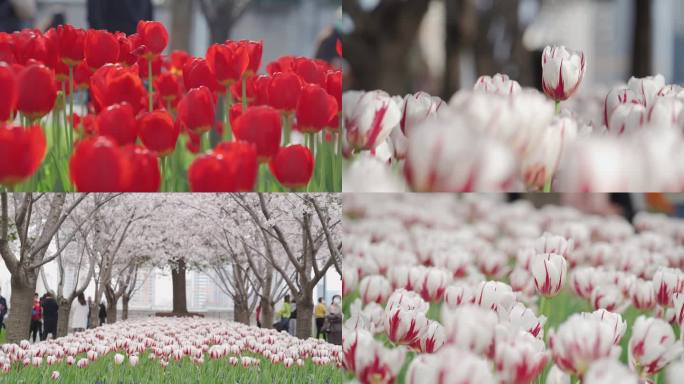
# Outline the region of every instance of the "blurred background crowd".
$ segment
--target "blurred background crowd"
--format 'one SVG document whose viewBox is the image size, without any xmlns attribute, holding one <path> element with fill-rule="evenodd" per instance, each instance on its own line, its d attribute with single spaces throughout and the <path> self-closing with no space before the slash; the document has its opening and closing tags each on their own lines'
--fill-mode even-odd
<svg viewBox="0 0 684 384">
<path fill-rule="evenodd" d="M 522 85 L 541 88 L 541 52 L 546 45 L 563 45 L 584 51 L 588 61 L 584 84 L 608 87 L 627 80 L 631 76 L 641 77 L 657 73 L 663 74 L 669 83 L 682 83 L 684 77 L 684 2 L 674 0 L 388 0 L 342 0 L 344 13 L 341 23 L 347 69 L 344 85 L 346 89 L 383 89 L 392 94 L 403 94 L 422 90 L 448 99 L 458 88 L 471 88 L 479 76 L 506 73 Z M 588 87 L 579 91 L 589 91 Z"/>
<path fill-rule="evenodd" d="M 335 43 L 337 36 L 335 25 L 341 13 L 340 0 L 0 0 L 0 32 L 10 32 L 26 28 L 36 28 L 44 31 L 52 26 L 68 23 L 80 28 L 92 28 L 133 33 L 139 20 L 157 20 L 163 22 L 170 34 L 170 50 L 181 49 L 197 56 L 203 56 L 210 44 L 223 42 L 227 39 L 263 40 L 265 45 L 263 61 L 268 62 L 286 54 L 314 57 L 329 60 L 335 57 Z"/>
</svg>

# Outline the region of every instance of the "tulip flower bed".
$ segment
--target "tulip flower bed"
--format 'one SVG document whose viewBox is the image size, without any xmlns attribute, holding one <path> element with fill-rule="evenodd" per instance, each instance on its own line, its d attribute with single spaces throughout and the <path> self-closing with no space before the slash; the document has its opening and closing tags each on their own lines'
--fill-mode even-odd
<svg viewBox="0 0 684 384">
<path fill-rule="evenodd" d="M 229 382 L 238 383 L 342 383 L 342 374 L 338 366 L 341 347 L 312 339 L 302 341 L 286 334 L 219 320 L 159 318 L 137 321 L 125 321 L 54 340 L 31 345 L 27 342 L 2 345 L 0 382 L 30 383 L 58 381 L 62 382 L 173 383 L 187 382 L 192 376 L 192 382 L 203 383 Z"/>
<path fill-rule="evenodd" d="M 288 55 L 266 65 L 264 74 L 260 74 L 263 44 L 255 41 L 228 41 L 210 46 L 205 57 L 193 57 L 181 50 L 162 55 L 168 44 L 168 34 L 162 23 L 141 21 L 134 35 L 94 30 L 85 30 L 63 25 L 43 33 L 33 30 L 0 34 L 0 159 L 0 184 L 15 191 L 113 191 L 136 192 L 173 191 L 341 191 L 341 142 L 338 136 L 341 105 L 342 72 L 323 61 Z"/>
<path fill-rule="evenodd" d="M 344 172 L 344 190 L 351 192 L 443 191 L 447 192 L 540 191 L 587 192 L 644 191 L 684 191 L 684 89 L 677 85 L 667 85 L 662 75 L 630 79 L 628 83 L 609 89 L 585 87 L 584 93 L 579 92 L 586 66 L 584 53 L 567 50 L 563 47 L 546 47 L 542 59 L 544 93 L 524 88 L 506 75 L 482 76 L 471 90 L 460 90 L 447 102 L 422 92 L 393 97 L 381 90 L 367 92 L 349 91 L 343 94 L 343 114 L 346 128 L 344 153 L 347 160 Z"/>
<path fill-rule="evenodd" d="M 471 196 L 459 199 L 452 195 L 355 195 L 345 195 L 345 225 L 343 285 L 345 319 L 343 337 L 344 363 L 350 378 L 362 383 L 476 383 L 480 384 L 567 383 L 607 384 L 680 383 L 684 370 L 680 329 L 684 317 L 684 221 L 655 214 L 639 213 L 632 224 L 621 218 L 586 215 L 570 208 L 548 206 L 537 211 L 527 202 L 506 204 Z"/>
</svg>

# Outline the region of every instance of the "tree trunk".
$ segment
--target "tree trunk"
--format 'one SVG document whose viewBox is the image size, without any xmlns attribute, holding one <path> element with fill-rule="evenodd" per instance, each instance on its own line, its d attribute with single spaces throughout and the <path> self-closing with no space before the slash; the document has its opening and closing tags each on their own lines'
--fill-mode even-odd
<svg viewBox="0 0 684 384">
<path fill-rule="evenodd" d="M 193 0 L 173 0 L 171 3 L 171 37 L 170 41 L 171 45 L 171 50 L 181 50 L 188 51 L 190 47 L 191 28 L 193 11 Z"/>
<path fill-rule="evenodd" d="M 127 320 L 128 318 L 129 306 L 130 296 L 125 294 L 124 294 L 122 298 L 122 320 Z"/>
<path fill-rule="evenodd" d="M 250 317 L 249 306 L 247 302 L 243 301 L 234 301 L 234 321 L 243 324 L 250 325 Z"/>
<path fill-rule="evenodd" d="M 225 42 L 228 38 L 230 34 L 232 27 L 225 19 L 221 18 L 215 20 L 209 21 L 210 39 L 210 44 L 220 44 Z"/>
<path fill-rule="evenodd" d="M 186 293 L 186 260 L 180 259 L 177 264 L 176 268 L 172 268 L 171 274 L 172 278 L 173 294 L 173 313 L 177 313 L 184 314 L 188 313 Z"/>
<path fill-rule="evenodd" d="M 632 59 L 632 75 L 636 77 L 642 77 L 652 75 L 651 65 L 652 61 L 652 9 L 651 0 L 634 0 L 634 27 Z"/>
<path fill-rule="evenodd" d="M 12 291 L 9 311 L 9 317 L 6 321 L 7 334 L 6 338 L 6 342 L 11 343 L 17 343 L 22 340 L 28 339 L 30 330 L 31 309 L 33 304 L 33 295 L 35 291 L 37 276 L 26 273 L 26 279 L 20 279 L 16 274 L 12 275 L 11 282 Z"/>
<path fill-rule="evenodd" d="M 71 302 L 63 297 L 57 299 L 59 307 L 58 308 L 57 336 L 58 337 L 62 337 L 68 335 Z"/>
<path fill-rule="evenodd" d="M 116 322 L 117 320 L 117 308 L 118 298 L 113 296 L 111 300 L 109 299 L 111 298 L 107 297 L 107 315 L 106 320 L 108 324 L 112 324 Z"/>
<path fill-rule="evenodd" d="M 270 298 L 261 298 L 260 301 L 260 305 L 261 315 L 260 320 L 263 328 L 271 329 L 273 325 L 274 315 L 274 309 L 272 304 Z"/>
<path fill-rule="evenodd" d="M 90 328 L 94 328 L 100 325 L 99 320 L 99 306 L 98 302 L 94 301 L 93 302 L 90 307 L 89 311 L 90 323 Z"/>
<path fill-rule="evenodd" d="M 303 293 L 297 300 L 296 336 L 301 339 L 306 339 L 312 337 L 313 331 L 312 333 L 313 307 L 314 309 L 312 294 L 310 289 L 303 289 Z"/>
</svg>

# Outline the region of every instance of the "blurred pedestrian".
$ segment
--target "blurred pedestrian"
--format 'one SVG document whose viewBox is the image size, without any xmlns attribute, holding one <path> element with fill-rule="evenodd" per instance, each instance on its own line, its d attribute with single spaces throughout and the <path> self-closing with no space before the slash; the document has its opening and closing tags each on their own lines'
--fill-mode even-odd
<svg viewBox="0 0 684 384">
<path fill-rule="evenodd" d="M 36 342 L 36 339 L 40 340 L 42 331 L 42 309 L 38 293 L 34 294 L 31 316 L 29 339 L 32 338 L 34 343 Z"/>
<path fill-rule="evenodd" d="M 106 322 L 107 314 L 107 310 L 105 305 L 104 302 L 101 302 L 99 306 L 99 311 L 98 315 L 100 323 L 99 325 L 101 326 L 105 324 Z"/>
<path fill-rule="evenodd" d="M 87 15 L 90 28 L 107 30 L 111 32 L 123 32 L 129 35 L 135 33 L 139 20 L 153 20 L 153 5 L 151 0 L 87 0 Z"/>
<path fill-rule="evenodd" d="M 316 329 L 316 338 L 318 339 L 322 334 L 325 339 L 326 334 L 323 331 L 323 327 L 327 311 L 324 301 L 324 297 L 319 297 L 318 302 L 315 307 L 314 310 Z"/>
<path fill-rule="evenodd" d="M 80 293 L 77 298 L 72 304 L 71 313 L 70 326 L 74 332 L 84 331 L 86 329 L 89 310 L 88 306 L 83 293 Z"/>
<path fill-rule="evenodd" d="M 256 319 L 257 327 L 260 328 L 261 328 L 261 323 L 260 319 L 261 315 L 261 307 L 259 303 L 256 308 Z"/>
<path fill-rule="evenodd" d="M 11 32 L 18 31 L 24 28 L 31 26 L 31 20 L 36 14 L 36 0 L 0 0 L 0 32 Z"/>
<path fill-rule="evenodd" d="M 283 302 L 277 312 L 281 319 L 273 327 L 278 331 L 288 330 L 289 321 L 291 314 L 290 295 L 285 295 Z"/>
<path fill-rule="evenodd" d="M 0 293 L 0 333 L 4 327 L 5 329 L 4 320 L 5 316 L 6 316 L 8 308 L 7 307 L 7 302 L 5 298 Z"/>
<path fill-rule="evenodd" d="M 342 320 L 341 295 L 334 295 L 332 301 L 332 302 L 328 309 L 328 313 L 325 320 L 324 328 L 327 335 L 327 342 L 337 345 L 342 345 Z"/>
<path fill-rule="evenodd" d="M 93 308 L 93 304 L 92 297 L 90 296 L 88 296 L 87 300 L 88 312 L 87 325 L 87 329 L 93 328 L 92 324 L 91 323 L 91 315 Z"/>
<path fill-rule="evenodd" d="M 57 336 L 58 308 L 58 304 L 54 297 L 54 295 L 50 290 L 45 296 L 42 302 L 43 317 L 44 321 L 43 328 L 42 340 L 47 340 L 48 334 L 52 334 L 54 340 Z"/>
</svg>

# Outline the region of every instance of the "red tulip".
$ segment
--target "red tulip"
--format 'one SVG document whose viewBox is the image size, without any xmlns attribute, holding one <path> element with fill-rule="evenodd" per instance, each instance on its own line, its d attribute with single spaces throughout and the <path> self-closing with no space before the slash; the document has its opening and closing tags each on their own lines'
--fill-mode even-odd
<svg viewBox="0 0 684 384">
<path fill-rule="evenodd" d="M 208 65 L 214 74 L 217 81 L 227 87 L 236 82 L 240 81 L 247 68 L 250 63 L 250 59 L 246 47 L 237 44 L 233 42 L 229 42 L 225 44 L 214 44 L 209 47 L 206 56 Z"/>
<path fill-rule="evenodd" d="M 188 90 L 202 86 L 207 87 L 211 92 L 215 92 L 218 86 L 216 78 L 206 60 L 199 58 L 194 58 L 186 63 L 183 68 L 183 78 L 185 89 Z"/>
<path fill-rule="evenodd" d="M 81 89 L 85 89 L 89 88 L 90 80 L 91 75 L 92 76 L 93 72 L 90 68 L 85 62 L 82 62 L 76 66 L 74 70 L 74 84 L 76 88 Z"/>
<path fill-rule="evenodd" d="M 16 63 L 16 59 L 13 50 L 13 40 L 12 35 L 5 32 L 0 32 L 0 61 L 4 61 L 5 63 L 12 64 Z"/>
<path fill-rule="evenodd" d="M 295 110 L 302 90 L 302 82 L 297 74 L 290 72 L 282 72 L 273 74 L 268 91 L 269 105 L 277 109 L 290 112 Z"/>
<path fill-rule="evenodd" d="M 210 130 L 214 126 L 215 112 L 215 102 L 211 92 L 207 87 L 201 86 L 198 88 L 193 88 L 182 98 L 177 107 L 178 113 L 178 117 L 185 127 L 197 134 L 201 134 Z"/>
<path fill-rule="evenodd" d="M 178 137 L 180 133 L 180 129 L 174 122 L 171 116 L 168 112 L 161 110 L 156 110 L 142 116 L 139 122 L 139 132 L 142 143 L 148 148 L 157 152 L 162 156 L 168 155 L 175 150 Z"/>
<path fill-rule="evenodd" d="M 141 19 L 137 26 L 138 43 L 145 47 L 144 55 L 149 59 L 153 56 L 160 55 L 167 45 L 169 37 L 166 28 L 161 22 L 155 21 L 142 21 Z"/>
<path fill-rule="evenodd" d="M 271 172 L 282 185 L 288 188 L 303 188 L 308 184 L 313 174 L 314 166 L 314 160 L 310 151 L 307 147 L 300 145 L 291 145 L 287 147 L 280 148 L 276 156 L 271 161 L 269 165 Z"/>
<path fill-rule="evenodd" d="M 196 192 L 245 192 L 253 190 L 257 174 L 257 168 L 256 151 L 253 144 L 236 142 L 220 144 L 216 151 L 199 157 L 193 161 L 188 170 L 188 178 L 191 191 Z"/>
<path fill-rule="evenodd" d="M 156 153 L 138 145 L 128 145 L 122 148 L 124 154 L 127 158 L 131 168 L 130 182 L 126 192 L 158 192 L 160 187 L 161 179 L 158 157 Z"/>
<path fill-rule="evenodd" d="M 0 92 L 0 124 L 5 121 L 13 117 L 17 102 L 17 81 L 16 76 L 11 68 L 5 62 L 0 62 L 0 88 L 3 92 Z"/>
<path fill-rule="evenodd" d="M 84 47 L 86 35 L 86 31 L 79 28 L 75 28 L 68 24 L 58 26 L 55 28 L 57 48 L 62 62 L 67 65 L 75 66 L 84 60 Z"/>
<path fill-rule="evenodd" d="M 18 63 L 23 65 L 27 65 L 30 59 L 36 60 L 46 65 L 50 65 L 48 42 L 44 35 L 40 31 L 36 30 L 26 29 L 12 34 L 13 48 L 14 55 Z"/>
<path fill-rule="evenodd" d="M 31 177 L 39 167 L 44 158 L 46 151 L 46 140 L 40 126 L 36 125 L 26 128 L 0 123 L 0 184 L 10 186 L 17 184 Z"/>
<path fill-rule="evenodd" d="M 179 82 L 178 76 L 170 72 L 164 72 L 155 79 L 154 84 L 157 90 L 159 95 L 166 105 L 167 101 L 172 103 L 180 97 L 181 91 L 181 86 Z"/>
<path fill-rule="evenodd" d="M 161 56 L 155 56 L 152 60 L 152 72 L 153 78 L 157 78 L 161 73 L 162 68 L 163 64 L 163 60 Z M 148 79 L 148 60 L 141 56 L 138 60 L 139 76 L 144 79 Z"/>
<path fill-rule="evenodd" d="M 126 155 L 116 144 L 113 140 L 101 136 L 84 139 L 78 143 L 70 159 L 69 166 L 71 180 L 78 192 L 122 192 L 127 190 L 130 184 L 131 169 Z"/>
<path fill-rule="evenodd" d="M 272 75 L 278 72 L 294 72 L 295 61 L 299 58 L 296 57 L 287 55 L 289 56 L 283 56 L 272 62 L 267 65 L 267 72 Z"/>
<path fill-rule="evenodd" d="M 294 70 L 301 78 L 305 82 L 311 84 L 316 84 L 325 87 L 326 85 L 326 75 L 327 69 L 317 61 L 309 58 L 298 58 L 295 62 Z"/>
<path fill-rule="evenodd" d="M 129 103 L 133 108 L 136 113 L 144 107 L 147 93 L 138 74 L 137 66 L 129 67 L 125 67 L 120 64 L 107 64 L 96 71 L 91 77 L 90 85 L 92 94 L 96 103 L 99 108 L 105 108 L 113 104 L 125 102 Z"/>
<path fill-rule="evenodd" d="M 97 116 L 92 114 L 88 114 L 82 117 L 74 113 L 72 119 L 68 119 L 73 122 L 73 127 L 74 131 L 82 134 L 86 137 L 93 136 L 97 136 L 97 126 L 96 122 L 97 120 Z"/>
<path fill-rule="evenodd" d="M 268 104 L 269 100 L 269 90 L 271 81 L 271 77 L 266 75 L 262 75 L 248 78 L 248 86 L 251 80 L 253 84 L 253 94 L 254 92 L 253 100 L 249 105 L 264 105 Z"/>
<path fill-rule="evenodd" d="M 321 86 L 311 84 L 304 87 L 296 111 L 298 130 L 307 133 L 314 133 L 319 131 L 328 126 L 331 120 L 337 115 L 338 111 L 337 102 L 334 96 L 330 96 Z"/>
<path fill-rule="evenodd" d="M 326 88 L 329 95 L 334 96 L 337 102 L 338 114 L 342 109 L 342 72 L 338 70 L 328 71 L 327 75 Z"/>
<path fill-rule="evenodd" d="M 119 42 L 115 36 L 107 31 L 103 30 L 88 30 L 86 36 L 84 49 L 85 53 L 85 59 L 89 67 L 95 69 L 99 68 L 108 63 L 116 63 L 119 58 Z"/>
<path fill-rule="evenodd" d="M 128 37 L 125 33 L 120 32 L 116 32 L 114 35 L 118 42 L 119 46 L 119 55 L 117 61 L 119 63 L 127 66 L 131 66 L 135 64 L 138 59 L 136 55 L 132 53 L 134 47 L 132 39 Z"/>
<path fill-rule="evenodd" d="M 134 111 L 130 104 L 124 102 L 120 104 L 113 104 L 98 114 L 96 124 L 99 135 L 109 137 L 115 141 L 118 145 L 122 146 L 128 144 L 134 144 L 137 138 L 138 134 L 137 124 Z"/>
<path fill-rule="evenodd" d="M 256 148 L 254 144 L 241 141 L 235 141 L 233 142 L 223 142 L 218 144 L 214 150 L 217 153 L 222 153 L 228 161 L 234 162 L 236 165 L 235 175 L 236 191 L 245 192 L 253 191 L 256 182 L 258 166 Z"/>
<path fill-rule="evenodd" d="M 185 64 L 193 58 L 186 52 L 181 50 L 174 50 L 169 56 L 166 65 L 166 69 L 176 75 L 182 74 Z"/>
<path fill-rule="evenodd" d="M 281 141 L 281 117 L 277 110 L 267 106 L 258 106 L 248 108 L 242 115 L 235 120 L 233 127 L 234 133 L 237 139 L 253 143 L 256 145 L 258 158 L 260 162 L 265 162 L 276 155 Z"/>
<path fill-rule="evenodd" d="M 51 111 L 54 106 L 57 95 L 54 74 L 50 69 L 41 64 L 31 64 L 23 69 L 18 76 L 19 89 L 18 94 L 17 109 L 33 121 L 42 117 Z"/>
<path fill-rule="evenodd" d="M 263 49 L 263 41 L 251 41 L 243 40 L 238 42 L 238 44 L 246 48 L 249 56 L 249 64 L 246 71 L 245 76 L 252 76 L 258 73 L 261 64 Z"/>
</svg>

